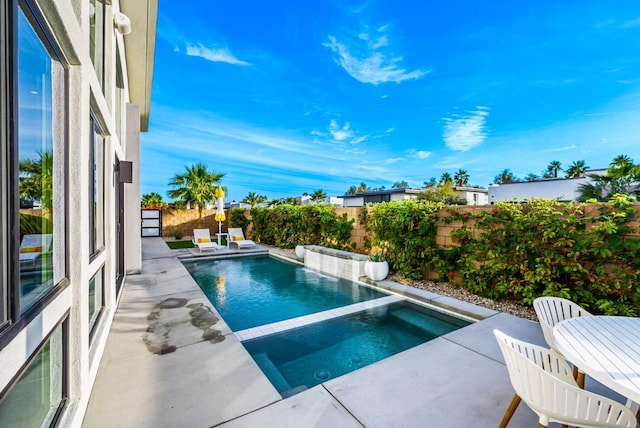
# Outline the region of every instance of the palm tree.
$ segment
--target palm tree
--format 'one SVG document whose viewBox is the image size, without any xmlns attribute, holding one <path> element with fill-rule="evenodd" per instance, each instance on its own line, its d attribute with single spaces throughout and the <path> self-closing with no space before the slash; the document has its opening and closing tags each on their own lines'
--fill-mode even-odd
<svg viewBox="0 0 640 428">
<path fill-rule="evenodd" d="M 439 184 L 445 185 L 446 184 L 451 183 L 452 185 L 453 181 L 453 180 L 451 176 L 448 172 L 444 172 L 446 173 L 443 173 L 440 179 Z"/>
<path fill-rule="evenodd" d="M 48 211 L 52 208 L 53 196 L 53 154 L 51 150 L 38 152 L 38 157 L 34 159 L 27 159 L 19 161 L 19 169 L 20 173 L 19 184 L 19 192 L 20 198 L 24 199 L 39 200 L 44 210 Z"/>
<path fill-rule="evenodd" d="M 397 182 L 392 185 L 392 188 L 407 188 L 409 187 L 408 182 L 404 181 L 401 181 Z"/>
<path fill-rule="evenodd" d="M 361 182 L 359 186 L 357 187 L 356 191 L 357 193 L 361 193 L 369 191 L 370 189 L 365 182 Z"/>
<path fill-rule="evenodd" d="M 524 179 L 525 181 L 530 182 L 536 181 L 540 178 L 535 174 L 533 173 L 529 173 Z"/>
<path fill-rule="evenodd" d="M 560 161 L 555 160 L 551 161 L 547 167 L 547 172 L 549 172 L 552 177 L 553 178 L 557 178 L 558 174 L 558 171 L 562 170 Z"/>
<path fill-rule="evenodd" d="M 326 199 L 329 196 L 322 189 L 318 189 L 311 194 L 311 200 L 315 203 L 323 203 Z"/>
<path fill-rule="evenodd" d="M 517 182 L 519 181 L 510 170 L 511 169 L 504 169 L 503 171 L 494 178 L 494 183 L 497 184 L 504 184 Z"/>
<path fill-rule="evenodd" d="M 244 203 L 249 204 L 252 208 L 259 204 L 263 203 L 263 202 L 267 201 L 267 197 L 262 195 L 256 194 L 255 192 L 251 192 L 240 202 Z"/>
<path fill-rule="evenodd" d="M 353 185 L 352 185 L 345 194 L 348 195 L 355 195 L 357 192 L 357 187 Z"/>
<path fill-rule="evenodd" d="M 575 178 L 584 177 L 585 174 L 588 167 L 583 159 L 578 161 L 575 161 L 569 166 L 565 172 L 565 178 Z"/>
<path fill-rule="evenodd" d="M 423 188 L 427 188 L 434 187 L 436 186 L 437 182 L 435 177 L 431 177 L 428 181 L 424 181 L 423 184 Z"/>
<path fill-rule="evenodd" d="M 599 201 L 609 201 L 614 194 L 640 195 L 640 174 L 638 174 L 640 166 L 633 163 L 632 159 L 625 155 L 619 155 L 611 163 L 604 176 L 590 174 L 587 176 L 593 180 L 591 182 L 581 185 L 579 190 L 580 194 L 579 201 L 584 201 L 588 199 L 595 199 Z"/>
<path fill-rule="evenodd" d="M 166 205 L 161 195 L 155 192 L 152 192 L 147 194 L 142 195 L 141 200 L 141 207 L 144 208 L 160 207 Z"/>
<path fill-rule="evenodd" d="M 175 188 L 168 192 L 168 196 L 173 199 L 177 199 L 185 203 L 190 205 L 194 204 L 198 206 L 199 214 L 200 218 L 207 202 L 211 201 L 215 199 L 215 191 L 225 174 L 210 172 L 206 164 L 202 163 L 196 163 L 189 167 L 186 165 L 184 174 L 176 174 L 168 184 Z"/>
<path fill-rule="evenodd" d="M 454 174 L 454 182 L 456 186 L 460 187 L 464 187 L 468 185 L 469 179 L 470 177 L 467 171 L 468 170 L 460 169 Z"/>
</svg>

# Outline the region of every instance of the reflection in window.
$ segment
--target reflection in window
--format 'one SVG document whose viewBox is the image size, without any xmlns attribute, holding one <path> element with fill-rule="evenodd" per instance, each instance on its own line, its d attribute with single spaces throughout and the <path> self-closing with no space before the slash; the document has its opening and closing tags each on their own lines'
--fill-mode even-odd
<svg viewBox="0 0 640 428">
<path fill-rule="evenodd" d="M 59 269 L 59 263 L 54 267 L 54 218 L 63 207 L 58 206 L 59 196 L 54 198 L 54 182 L 56 149 L 61 145 L 62 134 L 58 120 L 54 120 L 62 109 L 56 100 L 60 99 L 61 85 L 63 81 L 63 69 L 60 63 L 53 60 L 27 19 L 20 9 L 18 19 L 18 152 L 19 160 L 20 240 L 19 258 L 20 266 L 20 309 L 22 313 L 52 287 L 62 272 L 54 272 Z"/>
<path fill-rule="evenodd" d="M 104 268 L 101 268 L 89 282 L 89 323 L 90 331 L 93 331 L 93 328 L 99 316 L 101 308 L 103 307 L 103 286 Z"/>
<path fill-rule="evenodd" d="M 89 10 L 90 20 L 90 55 L 100 84 L 103 85 L 103 67 L 104 39 L 105 19 L 104 6 L 101 0 L 90 0 Z"/>
<path fill-rule="evenodd" d="M 90 196 L 92 209 L 90 222 L 91 222 L 90 254 L 95 255 L 101 250 L 104 244 L 104 168 L 105 164 L 104 159 L 104 137 L 100 134 L 100 130 L 95 120 L 92 115 L 90 118 L 91 126 L 91 151 L 92 155 L 91 174 L 93 186 Z"/>
<path fill-rule="evenodd" d="M 63 350 L 62 327 L 59 326 L 28 365 L 16 383 L 0 401 L 0 427 L 31 427 L 50 426 L 58 408 L 61 405 L 64 393 L 63 380 Z"/>
</svg>

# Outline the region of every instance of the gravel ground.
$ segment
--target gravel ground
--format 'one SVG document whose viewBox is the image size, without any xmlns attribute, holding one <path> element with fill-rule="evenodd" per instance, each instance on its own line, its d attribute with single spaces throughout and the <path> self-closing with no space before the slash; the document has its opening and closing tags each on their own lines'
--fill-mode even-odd
<svg viewBox="0 0 640 428">
<path fill-rule="evenodd" d="M 416 288 L 451 297 L 480 306 L 499 311 L 511 314 L 518 317 L 537 321 L 537 317 L 532 307 L 528 307 L 511 301 L 495 301 L 491 299 L 475 295 L 462 288 L 452 286 L 448 283 L 422 280 L 410 280 L 393 274 L 389 279 L 398 283 L 415 287 Z"/>
</svg>

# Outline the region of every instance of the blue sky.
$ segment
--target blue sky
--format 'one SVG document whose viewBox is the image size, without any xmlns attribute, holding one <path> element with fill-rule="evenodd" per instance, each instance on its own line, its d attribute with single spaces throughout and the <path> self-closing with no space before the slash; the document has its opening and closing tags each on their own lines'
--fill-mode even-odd
<svg viewBox="0 0 640 428">
<path fill-rule="evenodd" d="M 590 168 L 604 168 L 618 154 L 625 154 L 640 163 L 640 3 L 636 1 L 464 1 L 448 2 L 389 0 L 356 2 L 340 0 L 261 1 L 249 0 L 226 1 L 192 0 L 186 2 L 160 1 L 150 125 L 149 132 L 142 136 L 142 193 L 157 192 L 166 197 L 171 177 L 195 162 L 206 162 L 212 171 L 224 173 L 223 183 L 229 190 L 228 200 L 239 200 L 253 191 L 271 198 L 293 196 L 319 189 L 336 196 L 362 181 L 375 188 L 404 180 L 416 188 L 431 178 L 466 168 L 471 183 L 485 187 L 506 167 L 520 178 L 530 173 L 540 174 L 553 159 L 565 166 L 582 159 Z"/>
</svg>

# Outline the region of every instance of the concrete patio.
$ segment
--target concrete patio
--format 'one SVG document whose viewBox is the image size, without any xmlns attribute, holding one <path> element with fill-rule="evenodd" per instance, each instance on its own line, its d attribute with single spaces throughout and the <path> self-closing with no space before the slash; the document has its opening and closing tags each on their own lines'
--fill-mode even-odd
<svg viewBox="0 0 640 428">
<path fill-rule="evenodd" d="M 277 392 L 215 310 L 180 262 L 177 256 L 191 256 L 190 250 L 170 250 L 161 238 L 144 238 L 143 243 L 143 264 L 141 274 L 127 277 L 83 424 L 87 427 L 404 427 L 496 427 L 513 395 L 506 368 L 492 332 L 496 328 L 521 339 L 545 345 L 538 323 L 481 308 L 476 309 L 487 317 L 479 322 L 361 369 L 312 388 L 285 400 Z M 537 425 L 537 416 L 525 405 L 521 403 L 509 427 L 531 427 Z M 588 379 L 586 387 L 624 402 L 621 398 Z M 449 307 L 456 306 L 452 299 L 442 297 Z M 458 302 L 467 312 L 471 305 Z M 427 300 L 440 298 L 432 295 Z"/>
</svg>

